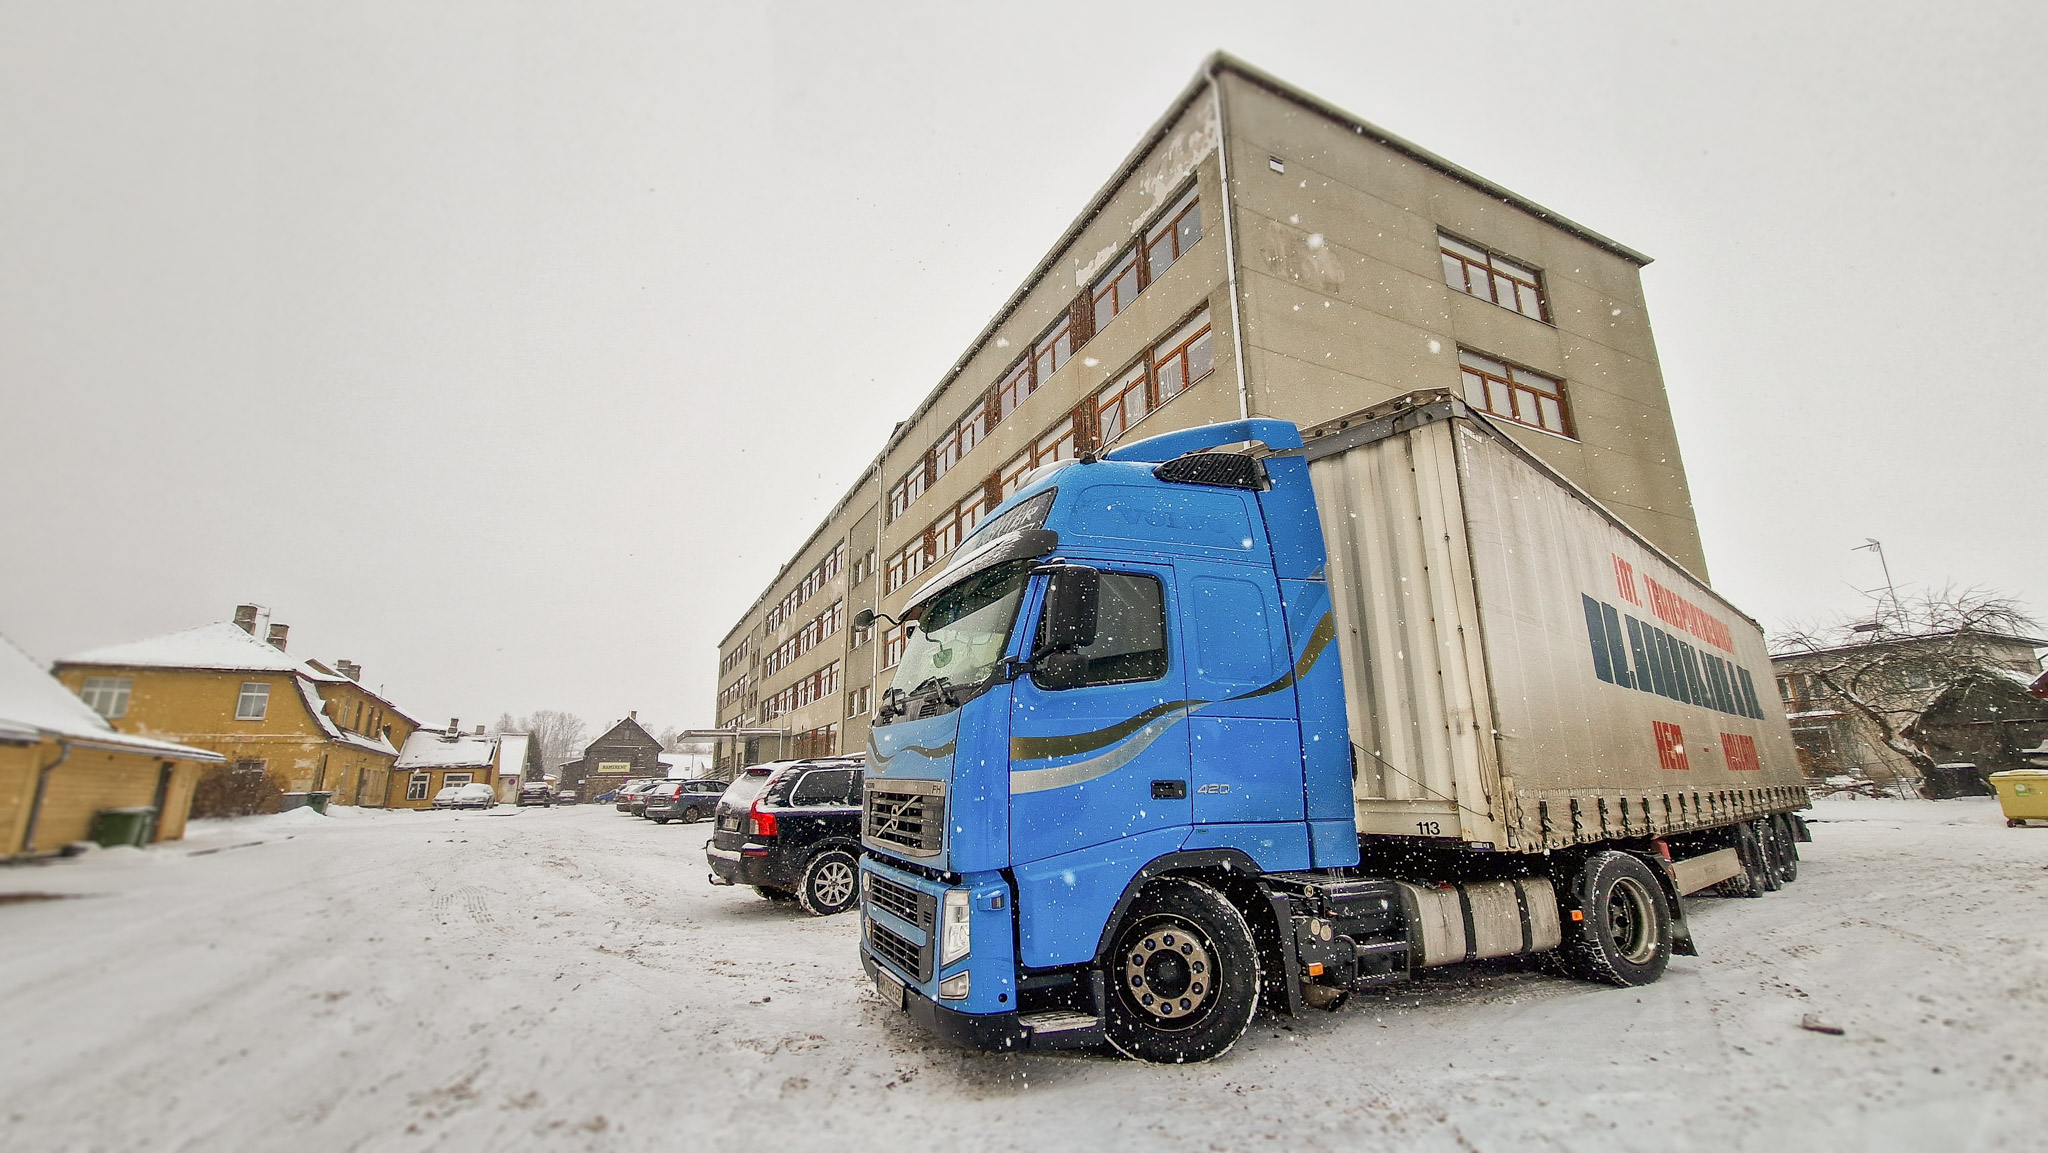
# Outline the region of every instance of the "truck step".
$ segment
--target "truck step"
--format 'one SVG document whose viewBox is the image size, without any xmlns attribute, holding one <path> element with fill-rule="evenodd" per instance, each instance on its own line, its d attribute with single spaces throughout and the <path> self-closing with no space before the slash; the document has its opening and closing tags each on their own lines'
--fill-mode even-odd
<svg viewBox="0 0 2048 1153">
<path fill-rule="evenodd" d="M 1087 1029 L 1100 1028 L 1101 1019 L 1093 1015 L 1071 1010 L 1056 1010 L 1019 1015 L 1019 1024 L 1028 1028 L 1036 1035 L 1063 1033 Z"/>
</svg>

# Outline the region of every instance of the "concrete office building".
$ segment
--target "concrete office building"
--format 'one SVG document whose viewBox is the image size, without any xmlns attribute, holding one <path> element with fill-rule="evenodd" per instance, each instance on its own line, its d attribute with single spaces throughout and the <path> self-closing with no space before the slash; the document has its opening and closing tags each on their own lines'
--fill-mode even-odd
<svg viewBox="0 0 2048 1153">
<path fill-rule="evenodd" d="M 1642 294 L 1639 271 L 1648 258 L 1238 61 L 1221 55 L 1211 59 L 874 460 L 720 644 L 718 725 L 742 731 L 720 747 L 721 764 L 858 750 L 903 640 L 884 623 L 867 636 L 849 626 L 864 607 L 892 613 L 980 518 L 1036 468 L 1092 448 L 1250 414 L 1317 423 L 1420 388 L 1456 389 L 1689 569 L 1705 577 L 1703 555 Z"/>
</svg>

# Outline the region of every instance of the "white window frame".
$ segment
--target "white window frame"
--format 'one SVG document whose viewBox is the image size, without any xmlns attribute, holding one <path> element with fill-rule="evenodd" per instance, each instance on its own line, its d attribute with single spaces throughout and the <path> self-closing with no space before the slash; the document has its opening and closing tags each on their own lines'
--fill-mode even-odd
<svg viewBox="0 0 2048 1153">
<path fill-rule="evenodd" d="M 415 771 L 410 776 L 407 786 L 406 799 L 410 801 L 425 800 L 429 799 L 428 791 L 431 783 L 431 773 L 423 771 Z"/>
<path fill-rule="evenodd" d="M 268 682 L 244 682 L 241 687 L 236 706 L 235 719 L 242 721 L 264 721 L 267 717 L 267 708 L 272 685 Z"/>
<path fill-rule="evenodd" d="M 123 718 L 128 709 L 132 692 L 132 678 L 120 677 L 87 677 L 79 694 L 86 704 L 108 720 Z"/>
<path fill-rule="evenodd" d="M 443 788 L 462 786 L 473 782 L 473 774 L 469 772 L 448 772 L 443 775 Z"/>
</svg>

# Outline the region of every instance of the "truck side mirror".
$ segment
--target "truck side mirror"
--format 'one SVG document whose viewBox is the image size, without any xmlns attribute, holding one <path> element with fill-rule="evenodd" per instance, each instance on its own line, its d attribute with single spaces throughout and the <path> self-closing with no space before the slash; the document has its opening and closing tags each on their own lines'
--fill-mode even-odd
<svg viewBox="0 0 2048 1153">
<path fill-rule="evenodd" d="M 1088 647 L 1097 639 L 1100 572 L 1092 568 L 1071 565 L 1060 567 L 1053 572 L 1045 604 L 1041 652 L 1071 651 Z"/>
<path fill-rule="evenodd" d="M 876 612 L 872 609 L 862 609 L 852 617 L 852 629 L 859 631 L 866 631 L 872 627 L 876 619 Z"/>
</svg>

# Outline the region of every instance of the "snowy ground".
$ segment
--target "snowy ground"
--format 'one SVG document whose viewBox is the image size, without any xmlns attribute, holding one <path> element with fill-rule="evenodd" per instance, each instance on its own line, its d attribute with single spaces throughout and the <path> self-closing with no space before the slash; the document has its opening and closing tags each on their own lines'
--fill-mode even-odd
<svg viewBox="0 0 2048 1153">
<path fill-rule="evenodd" d="M 2007 830 L 1988 799 L 1938 803 L 1861 800 L 1824 803 L 1798 885 L 1760 900 L 1696 900 L 1691 906 L 1703 957 L 1676 959 L 1661 984 L 1623 992 L 1509 967 L 1460 967 L 1308 1019 L 1265 1018 L 1232 1054 L 1209 1065 L 1161 1069 L 1095 1056 L 992 1056 L 932 1048 L 870 995 L 855 956 L 856 918 L 821 920 L 704 881 L 703 826 L 657 826 L 600 808 L 443 814 L 369 812 L 196 823 L 184 844 L 0 871 L 0 893 L 63 893 L 79 899 L 0 902 L 0 1147 L 25 1150 L 796 1149 L 1941 1149 L 2042 1148 L 2048 1076 L 2048 828 Z M 1805 1013 L 1845 1028 L 1843 1037 L 1800 1030 Z"/>
</svg>

